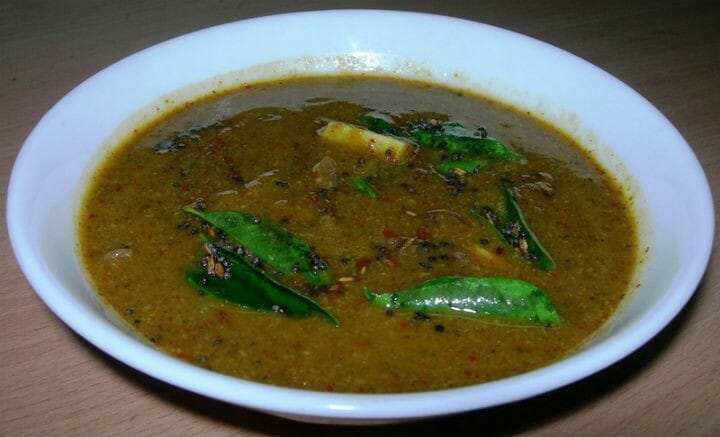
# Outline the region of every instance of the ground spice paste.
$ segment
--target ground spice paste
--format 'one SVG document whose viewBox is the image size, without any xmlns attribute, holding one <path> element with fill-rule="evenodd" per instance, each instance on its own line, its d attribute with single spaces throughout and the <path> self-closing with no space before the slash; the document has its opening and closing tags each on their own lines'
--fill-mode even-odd
<svg viewBox="0 0 720 437">
<path fill-rule="evenodd" d="M 403 392 L 451 388 L 485 382 L 525 372 L 562 358 L 591 336 L 612 314 L 628 289 L 637 259 L 635 222 L 619 186 L 566 136 L 526 114 L 473 95 L 428 84 L 373 77 L 300 78 L 257 84 L 194 103 L 138 133 L 114 150 L 92 178 L 79 215 L 79 250 L 90 280 L 104 302 L 141 336 L 162 351 L 208 369 L 268 384 L 337 392 Z M 305 242 L 321 257 L 333 279 L 332 285 L 299 290 L 338 318 L 339 328 L 321 317 L 293 317 L 244 309 L 189 286 L 186 271 L 197 264 L 202 245 L 199 235 L 209 227 L 183 209 L 188 206 L 206 211 L 238 210 L 274 221 Z M 518 278 L 542 289 L 554 304 L 563 321 L 552 327 L 415 311 L 386 310 L 368 302 L 365 289 L 380 293 L 407 289 L 428 280 L 445 276 Z M 414 145 L 408 157 L 398 160 L 366 150 L 321 140 L 317 132 L 331 120 L 356 125 L 365 114 L 374 114 L 399 126 L 417 119 L 430 123 L 450 121 L 498 139 L 524 159 L 489 163 L 478 170 L 455 169 L 444 175 L 438 169 L 441 161 L 457 159 L 450 152 Z M 525 220 L 554 262 L 553 270 L 540 269 L 500 237 L 495 228 L 469 212 L 479 205 L 501 210 L 503 186 L 510 184 Z M 358 176 L 367 186 L 352 185 Z"/>
</svg>

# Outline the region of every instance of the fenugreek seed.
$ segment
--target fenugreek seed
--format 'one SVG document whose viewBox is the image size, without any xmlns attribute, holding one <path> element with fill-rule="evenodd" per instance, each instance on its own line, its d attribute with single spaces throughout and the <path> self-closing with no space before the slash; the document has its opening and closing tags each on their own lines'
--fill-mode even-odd
<svg viewBox="0 0 720 437">
<path fill-rule="evenodd" d="M 468 172 L 460 168 L 453 168 L 452 171 L 456 176 L 462 177 L 466 175 L 467 175 Z"/>
<path fill-rule="evenodd" d="M 408 216 L 415 217 L 417 216 L 417 213 L 414 212 L 409 210 L 406 210 L 405 212 Z"/>
<path fill-rule="evenodd" d="M 538 175 L 545 179 L 549 181 L 553 181 L 553 176 L 550 174 L 546 172 L 539 172 Z"/>
<path fill-rule="evenodd" d="M 216 264 L 213 256 L 207 256 L 203 258 L 203 264 L 206 268 L 206 274 L 210 275 L 214 275 L 215 273 L 215 266 Z"/>
<path fill-rule="evenodd" d="M 217 262 L 217 263 L 214 264 L 214 271 L 215 275 L 221 278 L 223 278 L 225 275 L 225 268 L 222 263 Z"/>
</svg>

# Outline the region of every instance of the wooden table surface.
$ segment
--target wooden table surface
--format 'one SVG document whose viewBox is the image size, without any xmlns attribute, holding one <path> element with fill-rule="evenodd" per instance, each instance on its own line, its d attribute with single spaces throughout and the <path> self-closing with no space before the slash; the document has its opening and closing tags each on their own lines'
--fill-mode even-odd
<svg viewBox="0 0 720 437">
<path fill-rule="evenodd" d="M 5 231 L 0 241 L 0 435 L 317 435 L 338 433 L 384 435 L 418 432 L 471 432 L 475 434 L 590 435 L 720 435 L 720 263 L 716 253 L 693 299 L 676 320 L 643 348 L 610 368 L 580 382 L 536 398 L 496 408 L 417 423 L 376 427 L 333 427 L 295 423 L 210 400 L 151 379 L 108 357 L 65 327 L 34 294 L 16 264 Z M 37 121 L 56 101 L 90 75 L 137 50 L 189 31 L 244 18 L 297 10 L 349 7 L 407 9 L 456 16 L 492 24 L 532 36 L 577 54 L 620 78 L 655 104 L 683 134 L 699 158 L 715 191 L 720 185 L 720 25 L 716 8 L 708 1 L 608 1 L 602 2 L 546 1 L 337 1 L 125 0 L 79 1 L 1 0 L 0 5 L 0 171 L 3 207 L 7 196 L 7 182 L 16 153 Z"/>
</svg>

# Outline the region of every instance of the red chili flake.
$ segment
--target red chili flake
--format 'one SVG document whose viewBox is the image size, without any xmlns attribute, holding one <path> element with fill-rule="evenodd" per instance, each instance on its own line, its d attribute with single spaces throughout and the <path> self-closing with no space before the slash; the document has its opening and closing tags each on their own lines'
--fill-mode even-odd
<svg viewBox="0 0 720 437">
<path fill-rule="evenodd" d="M 123 187 L 121 186 L 123 185 L 117 184 L 116 183 L 115 190 L 117 192 L 121 191 Z"/>
<path fill-rule="evenodd" d="M 383 229 L 382 233 L 383 235 L 386 239 L 394 238 L 398 236 L 396 232 L 391 229 L 389 229 L 385 228 L 387 229 Z"/>
<path fill-rule="evenodd" d="M 94 219 L 96 216 L 96 214 L 94 213 L 90 213 L 88 216 L 89 219 Z"/>
<path fill-rule="evenodd" d="M 219 310 L 218 313 L 218 321 L 221 325 L 225 325 L 226 324 L 228 319 L 228 315 L 227 312 L 223 310 Z"/>
<path fill-rule="evenodd" d="M 498 255 L 503 255 L 504 251 L 504 248 L 502 247 L 498 247 L 495 249 L 495 253 Z"/>
<path fill-rule="evenodd" d="M 401 321 L 399 324 L 400 328 L 404 329 L 408 327 L 409 326 L 409 322 L 407 321 Z"/>
<path fill-rule="evenodd" d="M 225 156 L 224 158 L 224 162 L 227 164 L 232 164 L 234 162 L 234 158 L 231 156 Z"/>
<path fill-rule="evenodd" d="M 326 385 L 324 388 L 324 390 L 330 392 L 334 392 L 335 390 L 334 386 L 332 385 Z"/>
<path fill-rule="evenodd" d="M 416 230 L 416 232 L 415 237 L 420 240 L 427 240 L 427 235 L 425 230 L 421 228 L 420 228 Z"/>
<path fill-rule="evenodd" d="M 472 377 L 473 375 L 473 374 L 472 370 L 466 369 L 463 372 L 466 377 Z"/>
<path fill-rule="evenodd" d="M 477 356 L 473 355 L 469 355 L 468 358 L 469 361 L 474 362 L 478 360 Z"/>
</svg>

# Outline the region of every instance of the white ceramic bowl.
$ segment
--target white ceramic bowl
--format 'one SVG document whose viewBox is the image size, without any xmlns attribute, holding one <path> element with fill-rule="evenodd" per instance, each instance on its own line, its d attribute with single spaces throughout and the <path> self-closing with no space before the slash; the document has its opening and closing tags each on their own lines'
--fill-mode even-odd
<svg viewBox="0 0 720 437">
<path fill-rule="evenodd" d="M 447 17 L 382 11 L 329 11 L 272 16 L 228 24 L 189 34 L 141 51 L 103 70 L 73 90 L 45 115 L 23 145 L 13 169 L 8 194 L 7 217 L 10 238 L 19 264 L 39 296 L 67 325 L 100 349 L 132 367 L 176 386 L 235 404 L 283 416 L 309 421 L 365 423 L 442 415 L 493 406 L 533 396 L 581 379 L 627 356 L 657 333 L 684 307 L 701 278 L 709 259 L 714 225 L 710 191 L 701 167 L 681 135 L 650 103 L 616 79 L 575 56 L 531 38 L 486 25 Z M 641 248 L 649 248 L 635 280 L 638 285 L 606 328 L 574 355 L 541 369 L 494 382 L 457 389 L 421 393 L 377 395 L 323 393 L 275 387 L 216 374 L 165 355 L 140 342 L 107 316 L 83 278 L 76 255 L 75 214 L 87 175 L 105 151 L 133 127 L 181 103 L 213 90 L 263 78 L 340 71 L 365 71 L 430 80 L 477 91 L 529 111 L 568 132 L 586 146 L 621 181 L 632 196 L 641 231 Z"/>
</svg>

